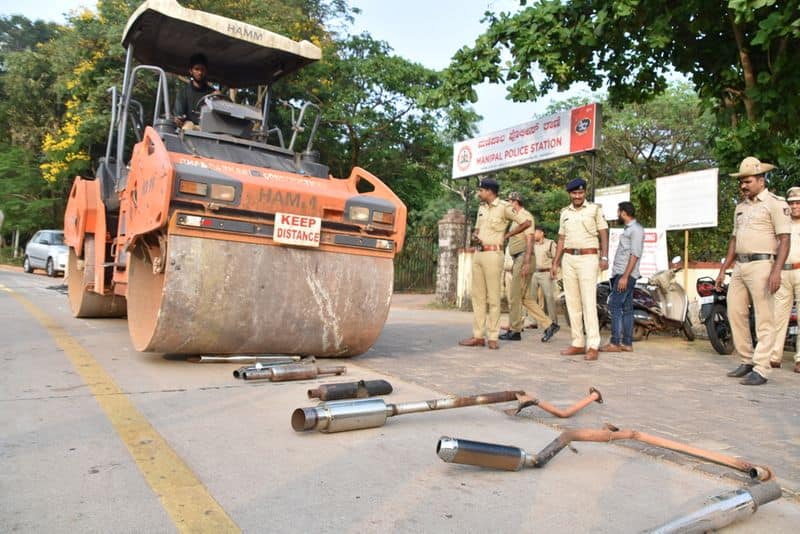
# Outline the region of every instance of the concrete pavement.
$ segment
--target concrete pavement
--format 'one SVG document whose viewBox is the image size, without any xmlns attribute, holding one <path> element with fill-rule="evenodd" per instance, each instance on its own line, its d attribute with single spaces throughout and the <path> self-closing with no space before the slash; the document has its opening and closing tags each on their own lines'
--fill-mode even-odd
<svg viewBox="0 0 800 534">
<path fill-rule="evenodd" d="M 544 469 L 507 473 L 442 463 L 434 454 L 437 439 L 443 435 L 515 445 L 536 451 L 558 434 L 552 427 L 598 426 L 607 421 L 683 440 L 771 465 L 786 485 L 798 480 L 791 467 L 798 462 L 796 388 L 782 372 L 759 394 L 714 377 L 729 365 L 663 340 L 625 360 L 602 357 L 598 363 L 557 357 L 557 350 L 569 337 L 561 332 L 552 345 L 543 346 L 530 335 L 497 351 L 460 348 L 456 343 L 470 328 L 469 314 L 428 309 L 396 299 L 383 335 L 369 354 L 341 362 L 349 367 L 344 379 L 385 378 L 395 386 L 390 402 L 436 398 L 446 394 L 523 388 L 561 406 L 584 396 L 591 384 L 603 391 L 607 404 L 590 406 L 573 420 L 557 420 L 530 407 L 523 417 L 509 418 L 498 408 L 480 407 L 391 418 L 384 427 L 338 434 L 294 433 L 288 421 L 293 408 L 314 405 L 304 396 L 307 388 L 336 379 L 280 383 L 244 383 L 231 378 L 232 365 L 198 365 L 159 355 L 139 355 L 130 347 L 125 320 L 76 320 L 69 316 L 66 298 L 49 278 L 0 271 L 0 284 L 44 311 L 102 367 L 241 530 L 251 532 L 445 532 L 542 532 L 633 532 L 657 525 L 707 497 L 748 482 L 736 474 L 699 467 L 698 463 L 664 461 L 658 452 L 604 444 L 578 444 L 579 455 L 563 452 Z M 24 532 L 170 532 L 180 529 L 164 510 L 161 498 L 142 474 L 140 461 L 123 444 L 126 438 L 99 407 L 98 400 L 43 325 L 31 317 L 7 291 L 0 291 L 0 407 L 0 530 Z M 747 417 L 754 409 L 742 394 L 763 402 L 788 404 L 784 432 L 789 437 L 779 449 L 751 450 L 776 436 L 777 424 L 749 427 L 742 417 L 717 418 L 704 410 L 728 400 Z M 792 532 L 800 521 L 800 505 L 788 498 L 768 505 L 731 532 Z M 663 379 L 680 373 L 668 368 L 705 369 L 689 386 L 670 385 Z"/>
</svg>

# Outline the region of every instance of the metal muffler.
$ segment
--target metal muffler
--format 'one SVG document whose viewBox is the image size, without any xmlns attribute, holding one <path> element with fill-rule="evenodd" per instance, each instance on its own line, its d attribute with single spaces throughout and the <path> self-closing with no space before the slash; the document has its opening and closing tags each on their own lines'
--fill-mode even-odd
<svg viewBox="0 0 800 534">
<path fill-rule="evenodd" d="M 723 528 L 737 521 L 745 519 L 756 512 L 760 506 L 780 498 L 782 494 L 780 485 L 775 480 L 728 492 L 712 497 L 709 504 L 693 512 L 676 518 L 648 532 L 655 534 L 699 534 Z"/>
<path fill-rule="evenodd" d="M 320 403 L 317 407 L 299 408 L 292 413 L 291 423 L 294 430 L 299 432 L 315 429 L 325 433 L 329 433 L 377 427 L 384 425 L 388 417 L 406 414 L 514 401 L 522 391 L 504 391 L 465 397 L 451 397 L 442 399 L 394 404 L 388 404 L 382 399 L 365 399 Z"/>
<path fill-rule="evenodd" d="M 342 366 L 326 367 L 321 367 L 299 363 L 299 364 L 257 367 L 234 371 L 234 377 L 239 372 L 239 377 L 245 380 L 253 380 L 264 379 L 276 382 L 297 380 L 312 379 L 322 375 L 340 375 L 346 373 L 346 367 Z"/>
<path fill-rule="evenodd" d="M 326 384 L 321 385 L 317 388 L 308 390 L 308 398 L 318 398 L 323 401 L 328 401 L 359 398 L 365 398 L 380 395 L 387 395 L 392 393 L 393 389 L 390 383 L 384 380 L 362 380 L 357 382 Z"/>
<path fill-rule="evenodd" d="M 532 458 L 527 452 L 520 448 L 511 446 L 500 445 L 446 437 L 442 437 L 437 444 L 436 453 L 444 462 L 478 466 L 511 471 L 517 471 L 524 467 L 532 467 Z"/>
</svg>

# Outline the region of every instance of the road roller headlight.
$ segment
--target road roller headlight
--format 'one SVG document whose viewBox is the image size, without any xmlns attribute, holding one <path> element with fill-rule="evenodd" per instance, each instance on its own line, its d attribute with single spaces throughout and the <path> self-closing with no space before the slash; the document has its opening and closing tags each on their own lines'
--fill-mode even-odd
<svg viewBox="0 0 800 534">
<path fill-rule="evenodd" d="M 383 224 L 388 225 L 392 225 L 394 221 L 394 214 L 380 211 L 373 211 L 373 223 Z"/>
<path fill-rule="evenodd" d="M 370 214 L 370 208 L 362 206 L 350 206 L 347 213 L 347 217 L 350 221 L 357 222 L 361 222 L 365 223 L 369 222 Z"/>
<path fill-rule="evenodd" d="M 208 193 L 208 184 L 201 182 L 199 182 L 181 179 L 179 182 L 179 191 L 180 193 L 193 195 L 206 197 Z"/>
<path fill-rule="evenodd" d="M 210 195 L 212 199 L 222 201 L 230 202 L 234 201 L 236 194 L 236 190 L 233 186 L 229 185 L 221 184 L 210 184 Z"/>
</svg>

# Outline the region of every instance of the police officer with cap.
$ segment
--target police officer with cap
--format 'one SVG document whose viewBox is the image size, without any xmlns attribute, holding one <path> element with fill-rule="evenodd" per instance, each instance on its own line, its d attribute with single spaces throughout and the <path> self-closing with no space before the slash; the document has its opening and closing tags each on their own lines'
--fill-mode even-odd
<svg viewBox="0 0 800 534">
<path fill-rule="evenodd" d="M 509 295 L 509 316 L 510 326 L 508 332 L 499 337 L 503 340 L 521 340 L 521 333 L 524 321 L 522 314 L 523 306 L 528 312 L 530 317 L 546 329 L 541 341 L 548 342 L 560 327 L 552 321 L 532 296 L 530 291 L 531 281 L 536 262 L 532 260 L 534 237 L 534 216 L 524 208 L 521 194 L 517 192 L 512 192 L 507 196 L 516 213 L 529 222 L 529 226 L 523 233 L 515 235 L 509 239 L 508 250 L 513 261 L 512 274 Z M 511 228 L 512 232 L 516 229 L 518 223 L 513 223 Z"/>
<path fill-rule="evenodd" d="M 793 302 L 800 301 L 800 187 L 792 187 L 787 192 L 787 201 L 790 210 L 791 228 L 789 253 L 781 273 L 781 285 L 775 295 L 775 307 L 774 311 L 775 329 L 775 339 L 773 349 L 770 356 L 770 364 L 772 368 L 780 368 L 781 364 Z M 795 340 L 794 373 L 800 373 L 800 351 Z"/>
<path fill-rule="evenodd" d="M 789 252 L 791 224 L 789 207 L 783 199 L 770 193 L 766 187 L 766 173 L 775 167 L 770 164 L 760 162 L 756 157 L 747 157 L 740 163 L 739 172 L 729 174 L 739 179 L 739 184 L 744 200 L 736 206 L 731 237 L 726 258 L 715 283 L 720 289 L 729 267 L 734 266 L 727 294 L 727 309 L 732 331 L 734 344 L 742 363 L 726 375 L 743 379 L 739 382 L 744 385 L 760 385 L 766 383 L 770 370 L 770 354 L 774 348 L 775 331 L 774 320 L 775 294 L 781 286 L 781 274 Z M 749 323 L 749 308 L 751 301 L 755 311 L 757 345 L 754 350 Z"/>
<path fill-rule="evenodd" d="M 601 341 L 598 321 L 596 299 L 596 285 L 599 272 L 608 268 L 608 226 L 599 205 L 586 201 L 586 181 L 582 179 L 574 179 L 567 184 L 566 188 L 570 196 L 571 204 L 561 210 L 556 253 L 551 270 L 551 278 L 556 279 L 558 267 L 562 267 L 562 275 L 572 335 L 571 346 L 561 351 L 562 355 L 585 354 L 584 359 L 590 361 L 598 359 L 598 349 Z"/>
<path fill-rule="evenodd" d="M 503 246 L 505 239 L 527 230 L 531 224 L 507 202 L 498 198 L 499 186 L 498 182 L 490 177 L 480 181 L 478 196 L 481 202 L 472 238 L 478 245 L 472 257 L 472 278 L 471 295 L 473 310 L 473 336 L 458 342 L 463 346 L 482 346 L 487 345 L 484 332 L 488 338 L 488 347 L 493 350 L 498 348 L 501 290 L 501 279 L 503 271 Z M 518 223 L 511 232 L 506 233 L 509 222 Z"/>
</svg>

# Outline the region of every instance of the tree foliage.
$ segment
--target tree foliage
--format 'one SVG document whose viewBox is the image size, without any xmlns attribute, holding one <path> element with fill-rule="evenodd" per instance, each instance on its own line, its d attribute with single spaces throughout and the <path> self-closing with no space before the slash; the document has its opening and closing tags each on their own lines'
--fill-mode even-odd
<svg viewBox="0 0 800 534">
<path fill-rule="evenodd" d="M 645 102 L 666 89 L 672 69 L 687 76 L 705 106 L 713 112 L 721 129 L 717 134 L 722 163 L 731 166 L 749 152 L 780 163 L 791 158 L 786 142 L 798 137 L 800 127 L 793 116 L 800 103 L 800 72 L 795 68 L 800 54 L 800 2 L 796 0 L 688 0 L 674 3 L 654 0 L 541 0 L 529 6 L 523 0 L 517 13 L 486 13 L 490 28 L 471 46 L 459 50 L 447 72 L 446 94 L 465 100 L 475 101 L 474 85 L 483 81 L 509 82 L 509 98 L 518 101 L 533 100 L 553 89 L 566 90 L 577 82 L 586 82 L 594 90 L 606 87 L 612 105 Z M 503 62 L 505 52 L 511 59 Z"/>
</svg>

